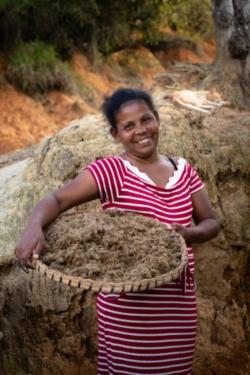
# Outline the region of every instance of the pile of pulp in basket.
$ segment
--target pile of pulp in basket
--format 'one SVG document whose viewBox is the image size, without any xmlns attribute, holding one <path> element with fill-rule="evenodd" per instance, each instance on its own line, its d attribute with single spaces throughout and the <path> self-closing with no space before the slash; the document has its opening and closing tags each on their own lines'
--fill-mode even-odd
<svg viewBox="0 0 250 375">
<path fill-rule="evenodd" d="M 180 265 L 182 253 L 181 249 L 185 246 L 183 238 L 177 233 L 158 221 L 140 215 L 126 214 L 113 210 L 108 213 L 90 212 L 86 213 L 80 210 L 75 213 L 65 213 L 50 226 L 45 233 L 46 245 L 46 251 L 41 254 L 41 260 L 51 268 L 69 275 L 77 276 L 105 282 L 115 282 L 138 281 L 144 279 L 153 278 L 167 273 Z"/>
</svg>

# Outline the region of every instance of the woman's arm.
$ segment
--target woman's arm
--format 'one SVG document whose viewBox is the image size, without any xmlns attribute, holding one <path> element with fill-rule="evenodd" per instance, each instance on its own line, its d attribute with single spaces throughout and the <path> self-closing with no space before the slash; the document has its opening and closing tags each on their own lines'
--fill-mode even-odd
<svg viewBox="0 0 250 375">
<path fill-rule="evenodd" d="M 213 238 L 217 236 L 219 232 L 219 224 L 217 220 L 213 210 L 207 193 L 204 187 L 200 190 L 192 194 L 193 214 L 193 219 L 196 225 L 194 227 L 188 228 L 180 224 L 174 223 L 173 228 L 183 236 L 187 244 L 199 242 L 204 242 Z"/>
<path fill-rule="evenodd" d="M 50 224 L 52 222 L 63 212 L 75 206 L 99 198 L 98 190 L 94 179 L 92 175 L 88 170 L 84 170 L 74 179 L 56 191 L 48 195 L 40 201 L 37 204 L 32 211 L 27 226 L 16 247 L 16 254 L 22 265 L 29 265 L 33 255 L 36 259 L 44 246 L 44 241 L 43 228 Z"/>
</svg>

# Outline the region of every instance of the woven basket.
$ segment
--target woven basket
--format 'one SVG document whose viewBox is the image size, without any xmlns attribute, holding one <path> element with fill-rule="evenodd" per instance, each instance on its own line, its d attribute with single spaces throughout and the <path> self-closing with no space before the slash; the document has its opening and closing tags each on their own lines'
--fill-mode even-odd
<svg viewBox="0 0 250 375">
<path fill-rule="evenodd" d="M 154 278 L 143 279 L 139 281 L 134 282 L 130 281 L 122 282 L 108 282 L 93 280 L 76 276 L 70 276 L 58 271 L 51 269 L 39 260 L 35 261 L 34 267 L 39 273 L 48 278 L 57 282 L 62 283 L 74 287 L 89 291 L 107 293 L 112 293 L 135 292 L 142 291 L 153 288 L 162 286 L 163 285 L 179 278 L 188 260 L 187 251 L 184 241 L 181 250 L 181 260 L 179 266 L 167 273 L 161 275 Z"/>
</svg>

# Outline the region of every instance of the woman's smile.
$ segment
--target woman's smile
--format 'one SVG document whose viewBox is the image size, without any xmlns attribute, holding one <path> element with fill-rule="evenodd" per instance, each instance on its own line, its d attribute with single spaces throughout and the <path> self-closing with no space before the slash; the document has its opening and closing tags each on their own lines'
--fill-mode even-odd
<svg viewBox="0 0 250 375">
<path fill-rule="evenodd" d="M 142 139 L 138 141 L 137 142 L 137 143 L 142 144 L 148 143 L 149 140 L 150 142 L 150 137 L 147 137 Z"/>
<path fill-rule="evenodd" d="M 152 141 L 151 137 L 148 137 L 144 138 L 135 142 L 139 147 L 140 145 L 140 148 L 151 147 L 149 146 L 153 145 L 153 141 Z"/>
</svg>

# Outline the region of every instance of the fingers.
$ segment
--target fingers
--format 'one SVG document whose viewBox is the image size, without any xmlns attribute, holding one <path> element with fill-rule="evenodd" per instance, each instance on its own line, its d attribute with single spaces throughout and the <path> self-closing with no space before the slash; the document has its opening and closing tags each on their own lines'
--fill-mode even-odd
<svg viewBox="0 0 250 375">
<path fill-rule="evenodd" d="M 173 223 L 172 226 L 174 230 L 182 236 L 185 240 L 186 242 L 188 238 L 188 227 L 187 229 L 184 225 L 177 223 Z"/>
<path fill-rule="evenodd" d="M 34 259 L 38 259 L 41 251 L 44 246 L 44 242 L 40 239 L 39 239 L 34 249 L 33 248 L 32 256 Z"/>
<path fill-rule="evenodd" d="M 43 238 L 39 238 L 35 243 L 24 244 L 22 243 L 18 244 L 15 250 L 15 253 L 20 262 L 21 265 L 24 266 L 34 267 L 34 261 L 36 261 L 39 257 L 39 256 L 44 244 Z"/>
<path fill-rule="evenodd" d="M 177 223 L 173 223 L 172 225 L 171 223 L 172 228 L 176 231 L 178 232 L 183 229 L 182 228 L 183 226 L 181 224 Z"/>
<path fill-rule="evenodd" d="M 16 255 L 19 260 L 21 266 L 30 266 L 30 262 L 31 258 L 30 251 L 26 251 L 28 250 L 23 251 L 22 248 L 17 248 L 16 251 Z"/>
<path fill-rule="evenodd" d="M 40 253 L 43 247 L 43 243 L 42 241 L 38 241 L 36 248 L 34 249 L 32 255 L 31 262 L 28 262 L 32 265 L 29 265 L 33 268 L 35 268 L 35 264 L 38 259 L 39 259 Z"/>
</svg>

